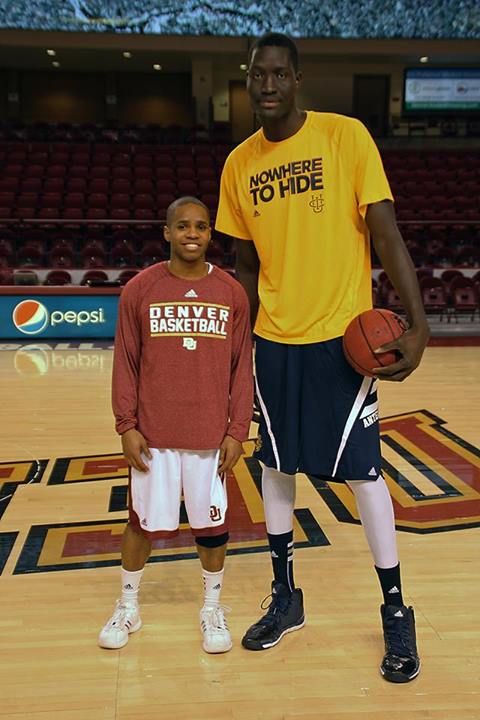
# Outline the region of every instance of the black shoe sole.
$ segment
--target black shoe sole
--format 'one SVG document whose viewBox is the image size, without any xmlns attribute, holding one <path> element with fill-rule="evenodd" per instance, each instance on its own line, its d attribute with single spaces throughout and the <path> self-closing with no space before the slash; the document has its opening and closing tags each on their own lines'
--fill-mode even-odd
<svg viewBox="0 0 480 720">
<path fill-rule="evenodd" d="M 384 679 L 390 682 L 395 683 L 407 683 L 415 679 L 419 675 L 420 671 L 420 663 L 418 667 L 413 674 L 407 675 L 397 672 L 389 673 L 391 672 L 386 672 L 380 667 L 380 671 Z"/>
<path fill-rule="evenodd" d="M 278 644 L 283 637 L 288 633 L 298 630 L 304 627 L 305 623 L 305 618 L 302 618 L 301 622 L 285 629 L 281 634 L 274 642 L 270 642 L 266 643 L 258 640 L 251 640 L 245 636 L 243 637 L 241 642 L 243 647 L 246 649 L 254 651 L 259 651 L 269 649 L 273 647 Z"/>
</svg>

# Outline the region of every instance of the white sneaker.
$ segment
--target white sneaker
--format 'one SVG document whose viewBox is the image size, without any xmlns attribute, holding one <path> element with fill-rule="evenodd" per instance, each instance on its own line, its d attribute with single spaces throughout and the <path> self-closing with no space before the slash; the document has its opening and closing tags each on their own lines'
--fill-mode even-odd
<svg viewBox="0 0 480 720">
<path fill-rule="evenodd" d="M 138 604 L 124 601 L 118 600 L 113 614 L 99 634 L 98 643 L 100 647 L 108 649 L 119 649 L 123 647 L 127 644 L 129 634 L 135 632 L 141 628 L 142 622 L 140 617 Z"/>
<path fill-rule="evenodd" d="M 224 611 L 229 609 L 221 606 L 216 607 L 208 606 L 204 606 L 200 612 L 200 624 L 203 635 L 203 649 L 208 653 L 221 653 L 229 651 L 232 647 L 232 641 L 228 626 L 224 616 Z"/>
</svg>

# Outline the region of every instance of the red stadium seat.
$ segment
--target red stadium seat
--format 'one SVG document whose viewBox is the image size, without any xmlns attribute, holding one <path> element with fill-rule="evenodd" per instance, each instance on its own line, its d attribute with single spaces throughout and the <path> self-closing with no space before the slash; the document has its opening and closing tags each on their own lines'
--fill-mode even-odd
<svg viewBox="0 0 480 720">
<path fill-rule="evenodd" d="M 127 208 L 121 208 L 113 207 L 110 211 L 110 217 L 115 220 L 127 220 L 131 219 L 131 211 Z"/>
<path fill-rule="evenodd" d="M 178 179 L 177 182 L 178 193 L 181 195 L 185 195 L 196 196 L 198 189 L 197 183 L 193 180 L 189 179 Z"/>
<path fill-rule="evenodd" d="M 134 180 L 133 185 L 133 189 L 134 193 L 139 194 L 150 194 L 154 192 L 154 184 L 152 180 L 144 178 Z"/>
<path fill-rule="evenodd" d="M 167 179 L 157 179 L 156 188 L 157 186 L 157 194 L 162 194 L 166 193 L 170 194 L 175 195 L 176 191 L 176 184 L 173 180 Z"/>
<path fill-rule="evenodd" d="M 53 178 L 47 178 L 43 185 L 43 189 L 44 193 L 55 193 L 59 194 L 63 191 L 64 185 L 64 179 L 59 177 L 55 177 Z"/>
<path fill-rule="evenodd" d="M 443 316 L 447 309 L 447 289 L 442 279 L 434 277 L 424 277 L 420 283 L 420 288 L 425 311 L 428 314 L 439 314 L 441 320 Z"/>
<path fill-rule="evenodd" d="M 106 207 L 90 207 L 86 209 L 85 215 L 86 219 L 91 220 L 104 220 L 108 219 L 109 214 Z"/>
<path fill-rule="evenodd" d="M 44 285 L 51 286 L 56 286 L 63 285 L 72 284 L 72 279 L 71 275 L 68 271 L 60 269 L 56 269 L 48 272 L 45 278 Z"/>
<path fill-rule="evenodd" d="M 47 220 L 58 219 L 60 215 L 59 207 L 42 207 L 38 212 L 37 218 Z"/>
<path fill-rule="evenodd" d="M 59 251 L 52 250 L 49 254 L 48 258 L 49 262 L 48 263 L 50 267 L 55 268 L 74 268 L 74 256 L 73 251 L 63 250 L 57 250 Z"/>
<path fill-rule="evenodd" d="M 28 243 L 26 245 L 17 250 L 17 264 L 21 267 L 39 267 L 43 265 L 44 261 L 44 253 L 36 245 Z"/>
<path fill-rule="evenodd" d="M 1 268 L 0 271 L 0 285 L 6 286 L 7 285 L 13 285 L 14 283 L 14 274 L 12 270 L 7 268 Z"/>
<path fill-rule="evenodd" d="M 138 208 L 138 207 L 134 209 L 134 219 L 139 220 L 147 221 L 156 219 L 156 216 L 154 210 L 150 208 Z"/>
<path fill-rule="evenodd" d="M 89 181 L 88 187 L 88 192 L 91 194 L 95 193 L 99 193 L 108 194 L 109 190 L 109 186 L 110 186 L 108 178 L 94 178 Z"/>
<path fill-rule="evenodd" d="M 0 180 L 0 192 L 16 192 L 19 186 L 20 182 L 20 177 L 2 177 Z"/>
<path fill-rule="evenodd" d="M 129 208 L 130 204 L 130 195 L 126 193 L 112 193 L 110 200 L 110 208 Z"/>
<path fill-rule="evenodd" d="M 478 297 L 473 283 L 469 286 L 459 286 L 455 287 L 451 290 L 454 310 L 454 316 L 457 321 L 460 316 L 467 314 L 470 316 L 470 320 L 473 321 L 478 307 Z"/>
<path fill-rule="evenodd" d="M 83 208 L 85 203 L 85 196 L 83 192 L 73 192 L 67 193 L 64 197 L 64 206 L 67 207 L 79 208 Z"/>
<path fill-rule="evenodd" d="M 51 165 L 47 166 L 46 170 L 46 174 L 47 178 L 64 178 L 67 173 L 67 169 L 66 165 L 58 164 L 54 164 L 56 165 Z"/>
<path fill-rule="evenodd" d="M 112 265 L 119 267 L 130 267 L 136 265 L 136 256 L 134 250 L 129 243 L 120 241 L 111 248 L 110 255 Z"/>
<path fill-rule="evenodd" d="M 45 169 L 43 165 L 27 165 L 24 172 L 25 177 L 32 178 L 43 178 L 45 174 Z"/>
<path fill-rule="evenodd" d="M 60 213 L 62 218 L 66 220 L 79 220 L 84 218 L 84 212 L 82 208 L 65 208 Z"/>
<path fill-rule="evenodd" d="M 82 277 L 80 285 L 87 285 L 93 282 L 97 283 L 102 282 L 107 282 L 109 278 L 108 279 L 108 274 L 104 271 L 96 269 L 91 269 L 86 271 Z"/>
<path fill-rule="evenodd" d="M 110 168 L 107 166 L 96 166 L 91 168 L 90 173 L 90 177 L 93 181 L 93 179 L 108 179 L 110 176 Z"/>
<path fill-rule="evenodd" d="M 117 279 L 119 280 L 121 285 L 123 286 L 124 285 L 131 279 L 136 275 L 137 275 L 139 271 L 129 269 L 131 270 L 124 270 L 119 274 Z"/>
<path fill-rule="evenodd" d="M 155 207 L 154 199 L 151 195 L 143 193 L 139 194 L 135 194 L 133 197 L 133 205 L 135 209 L 151 209 Z"/>
<path fill-rule="evenodd" d="M 145 246 L 141 249 L 140 254 L 140 260 L 142 267 L 145 267 L 154 264 L 168 258 L 162 243 L 158 241 L 152 241 L 145 244 Z"/>
<path fill-rule="evenodd" d="M 107 194 L 103 193 L 93 193 L 87 196 L 87 204 L 86 202 L 88 208 L 100 208 L 105 209 L 108 205 L 108 198 Z"/>
<path fill-rule="evenodd" d="M 29 177 L 21 181 L 21 192 L 26 193 L 33 192 L 38 194 L 42 187 L 42 179 L 33 177 L 33 178 Z"/>
<path fill-rule="evenodd" d="M 132 190 L 132 186 L 130 180 L 125 178 L 117 178 L 112 180 L 111 189 L 112 193 L 125 193 L 130 194 Z"/>
<path fill-rule="evenodd" d="M 66 183 L 66 191 L 69 193 L 76 192 L 80 192 L 85 193 L 87 186 L 87 180 L 84 178 L 67 178 Z"/>
</svg>

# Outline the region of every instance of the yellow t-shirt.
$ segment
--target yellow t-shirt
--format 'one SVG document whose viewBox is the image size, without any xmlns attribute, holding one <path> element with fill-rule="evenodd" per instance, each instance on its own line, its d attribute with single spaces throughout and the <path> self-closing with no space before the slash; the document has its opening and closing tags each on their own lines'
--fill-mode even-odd
<svg viewBox="0 0 480 720">
<path fill-rule="evenodd" d="M 267 339 L 288 344 L 305 344 L 328 340 L 342 335 L 348 323 L 355 315 L 371 307 L 371 276 L 369 235 L 365 217 L 368 205 L 386 199 L 393 199 L 377 148 L 364 125 L 358 120 L 336 114 L 308 112 L 304 124 L 296 134 L 280 142 L 267 141 L 261 129 L 234 149 L 227 159 L 223 170 L 216 228 L 223 233 L 245 240 L 253 240 L 260 260 L 259 287 L 260 306 L 255 329 L 256 334 Z"/>
</svg>

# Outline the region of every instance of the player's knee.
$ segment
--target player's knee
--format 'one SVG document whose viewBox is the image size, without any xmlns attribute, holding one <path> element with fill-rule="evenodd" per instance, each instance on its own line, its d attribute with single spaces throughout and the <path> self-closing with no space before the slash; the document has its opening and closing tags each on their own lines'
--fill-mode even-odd
<svg viewBox="0 0 480 720">
<path fill-rule="evenodd" d="M 128 535 L 132 540 L 139 541 L 150 541 L 148 536 L 143 530 L 140 526 L 136 525 L 131 522 L 128 522 L 125 528 L 125 532 L 128 538 Z"/>
<path fill-rule="evenodd" d="M 202 547 L 209 548 L 209 549 L 219 547 L 224 545 L 228 543 L 230 533 L 226 532 L 220 535 L 208 536 L 201 536 L 195 537 L 196 544 Z"/>
</svg>

